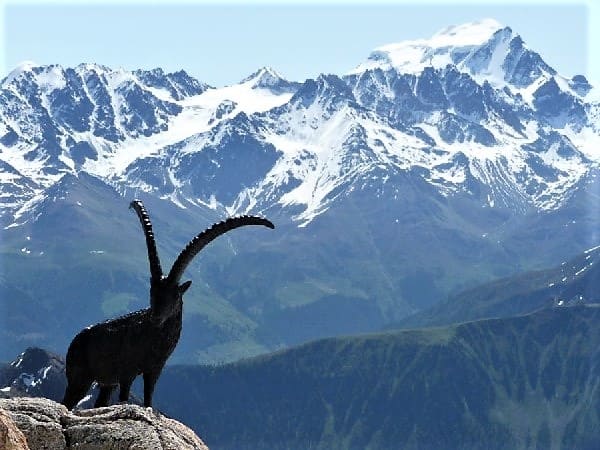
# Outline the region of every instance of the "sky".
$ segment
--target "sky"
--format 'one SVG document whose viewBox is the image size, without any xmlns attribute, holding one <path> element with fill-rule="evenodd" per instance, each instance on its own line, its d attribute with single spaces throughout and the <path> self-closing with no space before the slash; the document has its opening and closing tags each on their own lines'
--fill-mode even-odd
<svg viewBox="0 0 600 450">
<path fill-rule="evenodd" d="M 31 0 L 0 0 L 2 29 L 0 67 L 0 79 L 24 61 L 73 67 L 82 62 L 91 62 L 128 70 L 160 67 L 168 71 L 184 70 L 201 81 L 216 87 L 236 83 L 263 66 L 270 66 L 290 80 L 301 81 L 326 73 L 344 74 L 365 60 L 373 49 L 379 46 L 409 39 L 427 38 L 444 27 L 492 17 L 520 34 L 528 46 L 542 55 L 543 59 L 565 76 L 586 75 L 592 83 L 600 78 L 600 61 L 590 55 L 599 54 L 600 31 L 600 2 L 595 0 L 531 1 L 524 5 L 522 1 L 428 1 L 382 0 L 376 3 L 356 0 L 336 1 L 223 1 L 181 0 L 175 2 L 139 0 L 120 2 L 111 0 L 78 2 Z"/>
</svg>

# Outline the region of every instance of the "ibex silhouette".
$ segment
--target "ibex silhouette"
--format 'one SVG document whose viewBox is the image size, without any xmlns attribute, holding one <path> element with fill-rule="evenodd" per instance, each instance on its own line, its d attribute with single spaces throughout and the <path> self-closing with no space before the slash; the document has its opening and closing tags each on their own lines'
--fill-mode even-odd
<svg viewBox="0 0 600 450">
<path fill-rule="evenodd" d="M 144 376 L 144 406 L 151 407 L 155 384 L 166 362 L 178 343 L 182 326 L 182 296 L 191 285 L 191 280 L 180 284 L 180 280 L 186 268 L 196 255 L 210 242 L 230 230 L 247 225 L 263 225 L 273 230 L 274 226 L 268 219 L 252 216 L 234 217 L 213 225 L 192 239 L 180 253 L 167 276 L 163 276 L 150 219 L 141 201 L 135 199 L 129 206 L 135 210 L 141 223 L 145 236 L 150 267 L 150 307 L 85 328 L 75 336 L 68 349 L 66 360 L 67 387 L 62 403 L 71 410 L 86 394 L 91 384 L 95 381 L 100 385 L 100 392 L 94 407 L 107 406 L 116 384 L 120 385 L 119 402 L 128 401 L 131 384 L 140 373 Z"/>
</svg>

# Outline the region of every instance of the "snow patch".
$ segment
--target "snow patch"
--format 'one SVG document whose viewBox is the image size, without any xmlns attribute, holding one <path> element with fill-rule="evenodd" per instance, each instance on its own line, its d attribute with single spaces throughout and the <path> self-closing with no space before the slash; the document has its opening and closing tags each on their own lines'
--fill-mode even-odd
<svg viewBox="0 0 600 450">
<path fill-rule="evenodd" d="M 588 254 L 595 251 L 595 250 L 600 249 L 600 245 L 598 246 L 596 246 L 584 251 L 584 254 Z"/>
<path fill-rule="evenodd" d="M 36 79 L 40 87 L 46 95 L 57 89 L 64 89 L 66 86 L 66 82 L 63 71 L 61 67 L 57 65 L 46 67 L 43 71 L 36 75 Z"/>
<path fill-rule="evenodd" d="M 19 77 L 22 73 L 33 70 L 31 68 L 38 66 L 35 62 L 27 60 L 29 61 L 24 61 L 18 64 L 7 76 L 2 84 L 2 88 L 6 88 L 13 82 L 15 78 Z"/>
<path fill-rule="evenodd" d="M 498 22 L 492 19 L 483 20 L 445 28 L 428 39 L 411 40 L 379 47 L 374 50 L 367 61 L 347 74 L 356 74 L 377 68 L 397 70 L 402 73 L 421 73 L 425 67 L 441 68 L 453 63 L 450 51 L 459 47 L 467 49 L 482 45 L 490 39 L 494 33 L 502 27 Z"/>
<path fill-rule="evenodd" d="M 48 366 L 40 370 L 41 374 L 41 379 L 45 379 L 46 378 L 48 373 L 52 367 L 53 366 Z"/>
</svg>

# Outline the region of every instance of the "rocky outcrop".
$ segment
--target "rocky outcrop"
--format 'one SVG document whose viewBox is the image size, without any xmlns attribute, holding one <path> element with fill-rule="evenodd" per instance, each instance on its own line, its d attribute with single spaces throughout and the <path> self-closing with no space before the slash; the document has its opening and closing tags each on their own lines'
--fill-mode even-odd
<svg viewBox="0 0 600 450">
<path fill-rule="evenodd" d="M 24 434 L 27 440 L 25 447 L 13 447 L 17 449 L 22 448 L 52 450 L 76 449 L 80 450 L 163 449 L 176 450 L 190 449 L 209 450 L 200 438 L 188 427 L 151 409 L 131 404 L 116 405 L 108 407 L 74 411 L 69 411 L 62 405 L 44 398 L 14 398 L 12 399 L 0 399 L 0 415 L 4 412 Z M 0 439 L 2 435 L 0 427 Z"/>
<path fill-rule="evenodd" d="M 29 450 L 25 436 L 23 434 L 19 429 L 14 422 L 6 412 L 0 410 L 0 449 L 5 450 Z"/>
</svg>

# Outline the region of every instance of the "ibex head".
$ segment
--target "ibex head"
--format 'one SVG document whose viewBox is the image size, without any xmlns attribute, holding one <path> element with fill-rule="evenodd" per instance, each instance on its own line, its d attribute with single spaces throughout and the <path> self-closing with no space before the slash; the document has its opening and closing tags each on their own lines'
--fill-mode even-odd
<svg viewBox="0 0 600 450">
<path fill-rule="evenodd" d="M 168 275 L 164 276 L 161 267 L 151 223 L 148 214 L 140 200 L 134 200 L 130 204 L 137 214 L 142 226 L 146 240 L 151 275 L 150 304 L 151 316 L 157 323 L 161 324 L 181 308 L 183 295 L 191 285 L 191 281 L 187 281 L 180 284 L 180 280 L 186 268 L 197 254 L 210 242 L 221 235 L 233 229 L 247 225 L 262 225 L 272 229 L 275 227 L 268 219 L 252 216 L 243 216 L 231 218 L 216 224 L 194 237 L 181 252 L 174 263 Z"/>
</svg>

